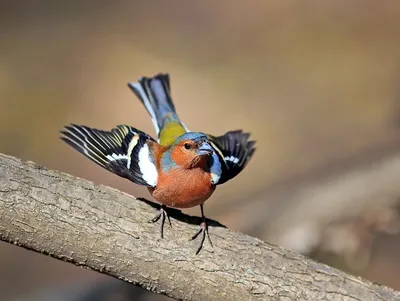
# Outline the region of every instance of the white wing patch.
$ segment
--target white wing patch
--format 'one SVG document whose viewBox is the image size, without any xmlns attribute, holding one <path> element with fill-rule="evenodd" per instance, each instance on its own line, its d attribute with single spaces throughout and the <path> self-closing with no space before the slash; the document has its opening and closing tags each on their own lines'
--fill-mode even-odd
<svg viewBox="0 0 400 301">
<path fill-rule="evenodd" d="M 139 139 L 139 135 L 134 135 L 128 147 L 127 154 L 117 154 L 113 153 L 112 155 L 107 155 L 107 159 L 108 159 L 111 161 L 119 160 L 123 159 L 127 160 L 127 168 L 129 169 L 131 165 L 131 155 L 134 148 L 137 144 Z"/>
<path fill-rule="evenodd" d="M 147 144 L 145 144 L 140 150 L 138 156 L 138 164 L 141 172 L 143 176 L 141 177 L 151 186 L 156 186 L 158 178 L 158 173 L 155 164 L 150 160 L 149 155 L 149 149 Z"/>
<path fill-rule="evenodd" d="M 227 156 L 229 157 L 225 157 L 224 160 L 227 161 L 234 162 L 232 163 L 237 164 L 239 162 L 239 158 L 232 156 Z"/>
</svg>

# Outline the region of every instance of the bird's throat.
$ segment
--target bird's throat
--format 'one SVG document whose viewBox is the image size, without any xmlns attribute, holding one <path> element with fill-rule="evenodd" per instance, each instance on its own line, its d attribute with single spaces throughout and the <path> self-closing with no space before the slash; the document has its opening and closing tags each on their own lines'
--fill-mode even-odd
<svg viewBox="0 0 400 301">
<path fill-rule="evenodd" d="M 188 167 L 189 169 L 196 168 L 200 168 L 204 169 L 207 167 L 208 163 L 209 156 L 207 155 L 199 155 L 201 156 L 196 156 L 190 163 Z"/>
</svg>

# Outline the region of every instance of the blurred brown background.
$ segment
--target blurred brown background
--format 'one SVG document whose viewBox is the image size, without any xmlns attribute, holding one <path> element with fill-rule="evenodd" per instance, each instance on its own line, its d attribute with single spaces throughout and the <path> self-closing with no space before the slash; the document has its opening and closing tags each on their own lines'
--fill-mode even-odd
<svg viewBox="0 0 400 301">
<path fill-rule="evenodd" d="M 147 191 L 101 169 L 58 140 L 58 131 L 70 121 L 108 130 L 118 124 L 129 124 L 153 135 L 151 120 L 145 110 L 125 84 L 141 76 L 164 72 L 171 73 L 172 92 L 179 115 L 191 129 L 216 134 L 239 128 L 249 131 L 258 142 L 258 150 L 246 170 L 235 179 L 219 188 L 206 205 L 206 214 L 231 228 L 295 250 L 332 265 L 400 290 L 400 245 L 398 209 L 400 187 L 400 2 L 354 1 L 174 1 L 42 1 L 0 1 L 0 152 L 29 160 L 140 196 L 148 197 Z M 86 300 L 123 300 L 116 292 L 129 291 L 124 300 L 154 300 L 163 298 L 127 288 L 109 278 L 0 242 L 0 299 L 5 300 Z M 110 284 L 112 294 L 96 292 Z M 96 293 L 78 297 L 77 291 Z M 199 214 L 197 207 L 189 213 Z"/>
</svg>

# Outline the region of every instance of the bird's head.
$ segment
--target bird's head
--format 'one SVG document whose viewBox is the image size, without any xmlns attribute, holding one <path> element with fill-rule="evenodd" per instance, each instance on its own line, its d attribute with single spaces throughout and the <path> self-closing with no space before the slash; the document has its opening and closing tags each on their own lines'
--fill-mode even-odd
<svg viewBox="0 0 400 301">
<path fill-rule="evenodd" d="M 209 158 L 215 151 L 211 145 L 206 135 L 202 133 L 196 132 L 188 132 L 178 137 L 175 142 L 171 148 L 171 157 L 174 162 L 178 165 L 185 168 L 204 167 L 207 163 Z"/>
</svg>

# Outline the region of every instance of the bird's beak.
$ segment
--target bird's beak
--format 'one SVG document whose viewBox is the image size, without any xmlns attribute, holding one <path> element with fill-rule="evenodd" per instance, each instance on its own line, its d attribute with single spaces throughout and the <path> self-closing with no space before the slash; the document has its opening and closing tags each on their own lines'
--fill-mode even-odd
<svg viewBox="0 0 400 301">
<path fill-rule="evenodd" d="M 197 150 L 197 154 L 200 155 L 209 155 L 213 153 L 213 149 L 211 145 L 209 143 L 205 142 L 203 142 Z"/>
</svg>

